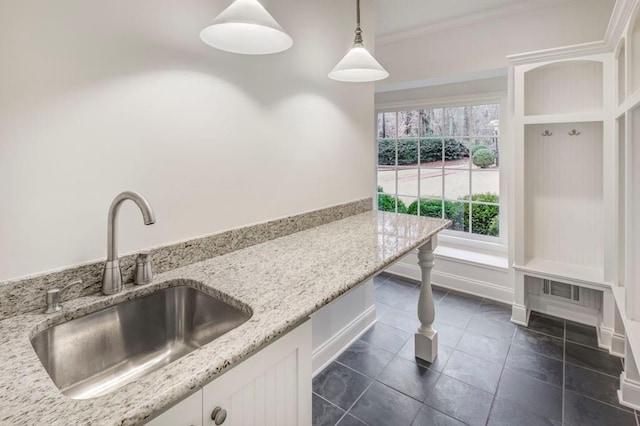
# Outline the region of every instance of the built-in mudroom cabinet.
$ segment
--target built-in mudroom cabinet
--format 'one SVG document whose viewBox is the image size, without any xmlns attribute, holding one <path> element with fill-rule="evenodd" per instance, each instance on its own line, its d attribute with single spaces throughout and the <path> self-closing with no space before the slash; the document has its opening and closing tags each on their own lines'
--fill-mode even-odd
<svg viewBox="0 0 640 426">
<path fill-rule="evenodd" d="M 512 208 L 517 212 L 513 228 L 515 247 L 514 267 L 515 284 L 514 323 L 527 324 L 530 312 L 537 311 L 597 326 L 599 346 L 624 359 L 624 370 L 620 378 L 619 401 L 626 406 L 640 410 L 640 220 L 640 3 L 636 0 L 622 1 L 611 21 L 605 41 L 511 56 L 510 81 L 512 95 L 510 112 L 514 122 L 513 141 L 515 148 L 515 195 Z"/>
</svg>

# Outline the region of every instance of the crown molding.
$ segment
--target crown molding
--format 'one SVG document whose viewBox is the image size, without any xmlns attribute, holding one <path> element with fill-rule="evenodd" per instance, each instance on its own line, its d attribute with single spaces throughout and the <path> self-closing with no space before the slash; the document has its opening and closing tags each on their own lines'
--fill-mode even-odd
<svg viewBox="0 0 640 426">
<path fill-rule="evenodd" d="M 636 0 L 617 0 L 605 35 L 605 42 L 614 48 L 616 47 L 619 40 L 622 36 L 629 21 L 629 17 L 631 16 L 638 1 Z"/>
<path fill-rule="evenodd" d="M 533 10 L 550 6 L 555 5 L 561 2 L 566 2 L 571 0 L 540 0 L 536 1 L 529 1 L 491 9 L 474 14 L 437 23 L 425 25 L 425 26 L 378 37 L 376 39 L 376 45 L 378 46 L 439 32 L 462 27 L 470 25 L 488 20 L 520 14 Z"/>
<path fill-rule="evenodd" d="M 507 59 L 514 65 L 521 65 L 525 64 L 566 59 L 574 57 L 585 56 L 607 53 L 611 51 L 610 46 L 603 40 L 599 41 L 561 47 L 511 55 L 507 55 Z"/>
<path fill-rule="evenodd" d="M 617 0 L 614 6 L 610 20 L 603 40 L 581 44 L 511 55 L 506 58 L 514 65 L 520 65 L 532 63 L 558 60 L 576 57 L 608 53 L 612 52 L 616 49 L 619 39 L 623 34 L 632 13 L 639 0 Z"/>
</svg>

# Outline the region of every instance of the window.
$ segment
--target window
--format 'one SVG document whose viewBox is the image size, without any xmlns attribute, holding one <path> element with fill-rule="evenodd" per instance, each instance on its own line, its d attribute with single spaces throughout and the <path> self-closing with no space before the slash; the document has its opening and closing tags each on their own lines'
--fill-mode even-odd
<svg viewBox="0 0 640 426">
<path fill-rule="evenodd" d="M 499 218 L 500 214 L 499 130 L 500 104 L 486 104 L 396 111 L 379 113 L 377 119 L 378 156 L 377 167 L 378 210 L 449 219 L 454 223 L 449 230 L 476 236 L 500 237 Z"/>
</svg>

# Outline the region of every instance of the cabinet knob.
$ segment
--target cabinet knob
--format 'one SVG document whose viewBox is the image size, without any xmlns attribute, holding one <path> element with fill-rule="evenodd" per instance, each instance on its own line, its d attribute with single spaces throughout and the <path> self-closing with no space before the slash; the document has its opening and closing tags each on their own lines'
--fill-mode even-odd
<svg viewBox="0 0 640 426">
<path fill-rule="evenodd" d="M 221 425 L 225 422 L 227 415 L 227 411 L 218 406 L 218 407 L 214 408 L 214 409 L 211 414 L 211 418 L 214 422 L 217 425 Z"/>
</svg>

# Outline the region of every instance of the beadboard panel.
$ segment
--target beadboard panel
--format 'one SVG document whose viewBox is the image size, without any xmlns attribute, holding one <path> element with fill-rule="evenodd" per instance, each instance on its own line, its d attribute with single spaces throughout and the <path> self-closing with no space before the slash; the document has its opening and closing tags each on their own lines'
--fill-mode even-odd
<svg viewBox="0 0 640 426">
<path fill-rule="evenodd" d="M 528 71 L 525 75 L 525 115 L 537 115 L 589 112 L 601 111 L 603 107 L 603 63 L 596 61 L 568 61 L 544 66 Z"/>
<path fill-rule="evenodd" d="M 238 426 L 275 425 L 296 424 L 297 420 L 296 353 L 292 353 L 286 357 L 254 380 L 222 401 L 223 406 L 229 407 L 229 425 Z"/>
<path fill-rule="evenodd" d="M 242 363 L 239 367 L 230 371 L 203 388 L 203 413 L 204 425 L 211 426 L 216 424 L 211 418 L 211 413 L 216 406 L 226 409 L 227 415 L 224 426 L 273 426 L 290 425 L 311 426 L 311 323 L 307 322 Z"/>
<path fill-rule="evenodd" d="M 568 264 L 598 268 L 603 268 L 603 222 L 602 148 L 603 126 L 600 122 L 544 125 L 527 125 L 525 131 L 525 208 L 526 258 L 531 259 L 540 258 Z M 573 129 L 580 132 L 580 136 L 568 136 Z M 541 136 L 547 129 L 552 136 Z"/>
</svg>

